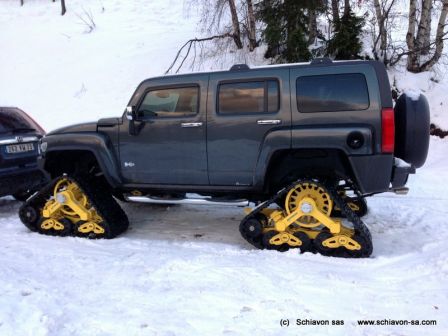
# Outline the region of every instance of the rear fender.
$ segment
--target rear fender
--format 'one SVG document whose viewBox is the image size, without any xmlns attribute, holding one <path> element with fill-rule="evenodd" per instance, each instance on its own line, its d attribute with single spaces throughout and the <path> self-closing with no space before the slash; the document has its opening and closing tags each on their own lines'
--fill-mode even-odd
<svg viewBox="0 0 448 336">
<path fill-rule="evenodd" d="M 286 155 L 292 151 L 304 149 L 316 149 L 331 150 L 341 152 L 345 157 L 373 155 L 373 138 L 371 129 L 368 127 L 347 127 L 330 128 L 326 127 L 302 128 L 296 127 L 291 130 L 287 130 L 273 131 L 266 136 L 262 145 L 254 176 L 254 185 L 259 191 L 267 187 L 265 183 L 272 176 L 268 176 L 271 172 L 272 163 L 280 156 Z M 362 144 L 355 148 L 349 145 L 351 137 L 354 135 L 362 140 Z M 290 135 L 290 145 L 285 145 Z"/>
</svg>

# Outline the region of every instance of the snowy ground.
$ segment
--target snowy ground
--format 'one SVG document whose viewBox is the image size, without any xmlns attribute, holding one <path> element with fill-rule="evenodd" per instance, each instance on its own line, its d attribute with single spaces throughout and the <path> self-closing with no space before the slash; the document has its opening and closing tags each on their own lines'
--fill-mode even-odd
<svg viewBox="0 0 448 336">
<path fill-rule="evenodd" d="M 429 161 L 410 181 L 411 193 L 407 196 L 379 195 L 369 199 L 370 214 L 364 219 L 372 231 L 375 249 L 372 258 L 365 260 L 342 260 L 291 251 L 284 253 L 253 250 L 238 234 L 238 224 L 243 215 L 242 209 L 192 206 L 162 207 L 125 204 L 124 208 L 130 216 L 131 228 L 125 235 L 111 241 L 48 237 L 28 232 L 17 217 L 18 203 L 9 198 L 0 198 L 0 335 L 248 335 L 307 335 L 395 335 L 448 335 L 448 254 L 445 241 L 448 237 L 448 142 L 432 138 Z M 0 0 L 0 105 L 16 105 L 28 111 L 48 130 L 72 123 L 120 115 L 137 84 L 146 77 L 162 74 L 169 65 L 181 43 L 196 35 L 196 12 L 186 17 L 182 1 L 166 0 L 151 1 L 87 0 L 67 0 L 68 12 L 63 18 L 58 15 L 59 5 L 50 1 L 26 0 L 24 8 L 19 8 L 17 0 Z M 427 74 L 419 77 L 397 72 L 396 76 L 405 89 L 425 90 L 435 112 L 432 117 L 448 121 L 441 113 L 446 105 L 446 79 L 439 75 L 440 83 L 430 82 Z M 436 319 L 438 326 L 416 326 L 357 326 L 358 319 Z M 345 325 L 324 327 L 300 326 L 280 327 L 280 319 L 289 319 L 292 325 L 296 318 L 345 320 Z M 85 16 L 84 10 L 92 13 L 97 27 L 90 35 L 77 15 Z M 216 63 L 215 68 L 228 68 L 228 63 Z"/>
<path fill-rule="evenodd" d="M 301 335 L 419 335 L 423 332 L 438 335 L 448 335 L 448 270 L 446 240 L 448 236 L 448 195 L 446 187 L 448 164 L 442 154 L 448 154 L 448 142 L 434 138 L 431 143 L 432 151 L 428 162 L 409 183 L 411 190 L 408 196 L 380 195 L 369 199 L 370 213 L 365 219 L 373 234 L 374 250 L 373 257 L 365 260 L 347 260 L 324 257 L 307 253 L 300 255 L 295 250 L 284 253 L 254 250 L 238 234 L 238 224 L 243 215 L 242 209 L 193 206 L 162 207 L 125 204 L 125 208 L 130 217 L 131 229 L 121 237 L 110 241 L 50 237 L 28 232 L 17 217 L 18 203 L 8 198 L 0 199 L 0 335 L 234 335 L 278 335 L 282 334 Z M 438 326 L 374 326 L 357 326 L 358 319 L 436 319 Z M 293 326 L 282 329 L 279 322 L 283 319 L 343 319 L 346 325 L 337 327 Z"/>
</svg>

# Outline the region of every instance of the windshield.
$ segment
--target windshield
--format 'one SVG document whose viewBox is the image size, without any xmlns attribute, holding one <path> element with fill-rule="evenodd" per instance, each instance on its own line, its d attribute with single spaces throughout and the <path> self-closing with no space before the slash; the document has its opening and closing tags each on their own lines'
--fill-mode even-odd
<svg viewBox="0 0 448 336">
<path fill-rule="evenodd" d="M 17 110 L 13 109 L 8 110 L 0 109 L 0 134 L 4 133 L 8 133 L 18 131 L 33 131 L 37 130 L 37 128 L 33 121 L 25 114 L 21 113 Z"/>
</svg>

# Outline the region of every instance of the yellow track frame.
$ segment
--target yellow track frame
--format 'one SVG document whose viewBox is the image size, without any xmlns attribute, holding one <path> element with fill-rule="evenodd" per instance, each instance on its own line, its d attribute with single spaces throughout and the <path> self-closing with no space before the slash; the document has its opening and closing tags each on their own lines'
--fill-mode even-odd
<svg viewBox="0 0 448 336">
<path fill-rule="evenodd" d="M 87 197 L 82 191 L 76 183 L 64 178 L 57 182 L 54 188 L 53 196 L 45 205 L 42 211 L 43 220 L 41 224 L 41 229 L 46 230 L 53 229 L 57 231 L 62 231 L 65 227 L 59 220 L 62 218 L 68 218 L 73 224 L 77 224 L 82 220 L 77 229 L 80 233 L 86 234 L 92 232 L 96 234 L 105 234 L 105 229 L 100 225 L 103 219 L 89 203 Z"/>
</svg>

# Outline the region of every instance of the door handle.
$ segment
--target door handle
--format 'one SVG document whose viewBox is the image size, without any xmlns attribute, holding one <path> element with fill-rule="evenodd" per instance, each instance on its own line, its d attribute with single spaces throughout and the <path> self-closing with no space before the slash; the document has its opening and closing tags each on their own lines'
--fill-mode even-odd
<svg viewBox="0 0 448 336">
<path fill-rule="evenodd" d="M 196 127 L 200 127 L 204 124 L 201 122 L 191 122 L 189 123 L 181 123 L 181 127 L 184 128 L 191 128 Z"/>
<path fill-rule="evenodd" d="M 257 123 L 259 125 L 276 125 L 281 123 L 282 121 L 283 120 L 276 119 L 274 120 L 258 120 Z"/>
</svg>

